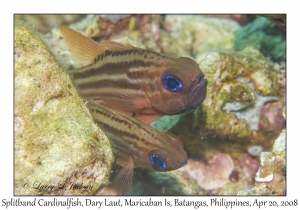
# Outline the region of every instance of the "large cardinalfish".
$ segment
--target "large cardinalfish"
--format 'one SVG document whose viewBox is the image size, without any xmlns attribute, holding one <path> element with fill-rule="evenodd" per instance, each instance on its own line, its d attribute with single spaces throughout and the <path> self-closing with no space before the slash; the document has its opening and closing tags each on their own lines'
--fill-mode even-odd
<svg viewBox="0 0 300 210">
<path fill-rule="evenodd" d="M 112 41 L 101 41 L 100 44 L 67 27 L 63 26 L 60 30 L 65 39 L 72 58 L 78 68 L 70 71 L 74 82 L 78 89 L 79 96 L 87 100 L 92 100 L 109 108 L 133 116 L 137 119 L 146 123 L 151 123 L 159 117 L 165 115 L 173 115 L 192 111 L 198 107 L 206 97 L 206 91 L 207 81 L 204 76 L 197 63 L 190 58 L 182 57 L 177 58 L 148 50 L 134 47 L 130 45 L 119 43 Z"/>
<path fill-rule="evenodd" d="M 134 167 L 142 167 L 150 170 L 154 170 L 163 172 L 177 169 L 185 165 L 188 161 L 187 156 L 182 143 L 177 137 L 169 133 L 165 133 L 155 129 L 149 125 L 142 122 L 131 117 L 113 110 L 108 109 L 103 106 L 90 101 L 86 103 L 91 113 L 96 124 L 98 124 L 104 131 L 110 139 L 117 153 L 117 164 L 123 166 L 120 172 L 117 174 L 112 183 L 112 187 L 118 194 L 123 195 L 128 191 L 131 185 Z"/>
</svg>

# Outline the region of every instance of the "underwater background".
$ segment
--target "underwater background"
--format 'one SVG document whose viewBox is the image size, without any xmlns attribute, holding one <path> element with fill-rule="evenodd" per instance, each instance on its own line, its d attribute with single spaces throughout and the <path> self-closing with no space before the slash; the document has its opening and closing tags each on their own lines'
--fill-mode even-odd
<svg viewBox="0 0 300 210">
<path fill-rule="evenodd" d="M 67 25 L 98 42 L 102 40 L 112 40 L 178 57 L 183 56 L 195 59 L 208 80 L 207 97 L 198 109 L 188 114 L 162 117 L 153 124 L 155 128 L 172 133 L 180 138 L 189 157 L 187 165 L 175 171 L 162 173 L 139 168 L 134 169 L 134 182 L 128 195 L 286 195 L 286 136 L 285 132 L 286 122 L 286 20 L 285 15 L 155 15 L 15 15 L 15 35 L 14 40 L 15 72 L 15 195 L 91 195 L 107 184 L 121 168 L 115 165 L 109 140 L 101 130 L 93 123 L 89 112 L 77 94 L 71 80 L 65 70 L 73 68 L 73 63 L 59 29 L 63 25 Z M 25 179 L 30 183 L 37 179 L 42 183 L 86 183 L 87 188 L 67 191 L 59 189 L 50 189 L 38 184 L 39 190 L 22 188 Z"/>
</svg>

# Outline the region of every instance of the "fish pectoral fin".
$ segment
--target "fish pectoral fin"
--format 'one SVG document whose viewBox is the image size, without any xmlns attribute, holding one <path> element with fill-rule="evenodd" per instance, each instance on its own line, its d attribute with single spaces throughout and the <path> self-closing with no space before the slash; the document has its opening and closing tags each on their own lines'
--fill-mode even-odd
<svg viewBox="0 0 300 210">
<path fill-rule="evenodd" d="M 150 124 L 156 120 L 161 116 L 158 115 L 154 115 L 156 114 L 150 115 L 137 113 L 134 118 L 147 124 Z"/>
<path fill-rule="evenodd" d="M 104 40 L 100 42 L 100 45 L 105 47 L 106 49 L 111 50 L 122 50 L 133 49 L 134 47 L 128 44 L 125 44 L 112 41 L 106 40 Z"/>
<path fill-rule="evenodd" d="M 103 187 L 100 191 L 96 192 L 95 196 L 96 195 L 102 195 L 100 196 L 107 195 L 125 195 L 131 187 L 133 174 L 134 166 L 134 161 L 132 157 L 130 156 L 129 160 L 127 163 L 124 161 L 118 162 L 118 158 L 117 161 L 118 166 L 120 164 L 125 166 L 119 171 L 119 172 L 114 179 L 112 183 L 107 186 Z"/>
<path fill-rule="evenodd" d="M 113 181 L 112 183 L 112 187 L 117 191 L 119 195 L 124 195 L 127 193 L 131 186 L 132 182 L 134 166 L 134 161 L 132 157 L 130 156 L 128 163 L 124 166 L 116 176 Z"/>
<path fill-rule="evenodd" d="M 91 64 L 96 57 L 107 49 L 103 46 L 102 46 L 93 40 L 70 28 L 65 26 L 61 26 L 60 30 L 65 40 L 73 61 L 74 61 L 75 65 L 79 67 L 84 66 Z"/>
</svg>

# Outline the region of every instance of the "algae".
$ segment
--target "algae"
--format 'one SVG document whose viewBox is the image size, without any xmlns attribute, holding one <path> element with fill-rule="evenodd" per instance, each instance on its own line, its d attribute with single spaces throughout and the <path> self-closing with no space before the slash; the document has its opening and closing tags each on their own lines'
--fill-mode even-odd
<svg viewBox="0 0 300 210">
<path fill-rule="evenodd" d="M 55 60 L 51 52 L 37 31 L 30 25 L 21 21 L 15 21 L 14 41 L 15 61 L 14 65 L 15 95 L 15 139 L 14 168 L 15 172 L 14 195 L 92 195 L 100 186 L 107 185 L 113 157 L 109 141 L 105 135 L 93 122 L 91 115 L 78 95 L 68 75 Z"/>
<path fill-rule="evenodd" d="M 274 61 L 278 62 L 285 61 L 286 57 L 286 36 L 285 32 L 277 28 L 276 24 L 264 17 L 258 17 L 251 23 L 238 29 L 235 36 L 234 43 L 234 48 L 239 51 L 243 49 L 248 46 L 251 46 L 259 50 L 267 57 L 269 57 Z"/>
</svg>

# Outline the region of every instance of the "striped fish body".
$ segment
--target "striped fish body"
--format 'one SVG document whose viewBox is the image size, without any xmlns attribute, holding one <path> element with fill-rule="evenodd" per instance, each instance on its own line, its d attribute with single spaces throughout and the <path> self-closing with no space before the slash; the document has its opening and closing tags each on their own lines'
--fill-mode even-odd
<svg viewBox="0 0 300 210">
<path fill-rule="evenodd" d="M 98 195 L 107 195 L 107 191 L 111 195 L 125 195 L 131 186 L 134 166 L 139 167 L 143 167 L 147 169 L 159 171 L 168 171 L 178 169 L 187 163 L 187 156 L 182 143 L 177 137 L 171 134 L 161 132 L 142 122 L 124 114 L 108 109 L 101 105 L 92 102 L 88 102 L 87 105 L 94 119 L 95 123 L 99 125 L 104 130 L 111 141 L 116 151 L 117 159 L 117 164 L 124 166 L 116 176 L 111 184 L 100 191 Z"/>
<path fill-rule="evenodd" d="M 92 100 L 109 108 L 133 116 L 146 123 L 150 123 L 159 117 L 165 115 L 172 115 L 191 111 L 198 107 L 206 97 L 206 91 L 207 81 L 199 67 L 194 61 L 188 58 L 176 58 L 160 53 L 138 48 L 128 45 L 110 41 L 103 41 L 99 44 L 75 31 L 66 27 L 62 27 L 61 31 L 65 39 L 71 54 L 72 58 L 77 65 L 81 67 L 70 71 L 74 82 L 78 89 L 79 96 L 87 100 Z"/>
<path fill-rule="evenodd" d="M 165 133 L 155 129 L 152 127 L 142 122 L 124 114 L 106 108 L 98 104 L 92 102 L 88 102 L 87 105 L 91 113 L 96 124 L 98 124 L 105 132 L 111 141 L 113 146 L 116 150 L 120 165 L 124 166 L 123 162 L 127 162 L 131 156 L 133 158 L 135 167 L 142 167 L 150 170 L 165 171 L 174 170 L 181 167 L 187 163 L 187 155 L 184 150 L 182 142 L 175 136 L 169 133 Z M 154 157 L 160 158 L 155 161 L 162 161 L 164 166 L 161 168 L 156 166 L 150 159 Z"/>
</svg>

